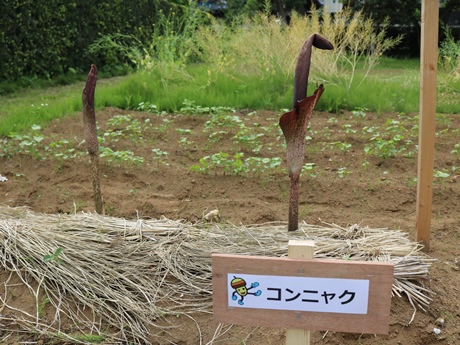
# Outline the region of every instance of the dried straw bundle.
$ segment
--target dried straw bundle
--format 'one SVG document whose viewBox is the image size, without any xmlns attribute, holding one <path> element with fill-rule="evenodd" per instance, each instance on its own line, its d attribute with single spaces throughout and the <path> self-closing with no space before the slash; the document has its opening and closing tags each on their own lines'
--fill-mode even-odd
<svg viewBox="0 0 460 345">
<path fill-rule="evenodd" d="M 237 226 L 229 224 L 190 224 L 163 218 L 158 220 L 129 220 L 89 213 L 50 215 L 36 214 L 25 208 L 0 207 L 0 260 L 3 267 L 12 274 L 16 273 L 36 297 L 37 313 L 32 315 L 8 305 L 7 294 L 0 296 L 1 308 L 14 309 L 16 316 L 0 319 L 0 330 L 12 330 L 3 323 L 7 321 L 47 335 L 58 333 L 63 337 L 79 342 L 61 328 L 63 318 L 70 319 L 79 330 L 96 334 L 110 333 L 111 343 L 133 342 L 138 343 L 149 343 L 149 332 L 158 327 L 158 318 L 171 313 L 212 312 L 211 252 L 268 256 L 287 256 L 287 242 L 292 239 L 314 239 L 317 247 L 315 258 L 345 258 L 351 260 L 367 260 L 390 261 L 395 264 L 394 295 L 406 295 L 413 306 L 426 307 L 430 302 L 430 291 L 419 283 L 427 278 L 432 260 L 420 251 L 421 247 L 408 239 L 407 234 L 401 231 L 364 228 L 357 225 L 345 228 L 330 223 L 320 227 L 302 223 L 297 233 L 286 232 L 286 223 L 271 223 L 249 226 Z M 45 293 L 56 310 L 54 319 L 44 325 L 40 319 L 38 310 L 40 290 Z M 45 262 L 43 257 L 55 253 L 57 248 L 62 248 L 58 263 L 53 261 Z M 3 287 L 8 289 L 8 280 Z"/>
</svg>

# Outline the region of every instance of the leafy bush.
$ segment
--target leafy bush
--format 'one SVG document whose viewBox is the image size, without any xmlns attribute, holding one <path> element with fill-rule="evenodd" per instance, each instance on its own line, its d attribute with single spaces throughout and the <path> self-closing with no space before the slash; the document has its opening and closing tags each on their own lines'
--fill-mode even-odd
<svg viewBox="0 0 460 345">
<path fill-rule="evenodd" d="M 117 33 L 121 33 L 135 37 L 141 41 L 146 41 L 151 37 L 156 19 L 156 14 L 161 10 L 168 12 L 172 9 L 180 12 L 183 7 L 168 1 L 148 0 L 132 1 L 124 0 L 116 1 L 104 0 L 100 1 L 78 0 L 64 2 L 56 0 L 43 1 L 25 0 L 9 0 L 0 3 L 0 56 L 2 62 L 0 66 L 0 77 L 9 80 L 15 80 L 25 75 L 32 77 L 37 76 L 49 78 L 73 70 L 87 70 L 91 63 L 107 68 L 112 68 L 120 62 L 120 55 L 115 51 L 106 51 L 102 54 L 87 51 L 88 46 L 102 36 Z"/>
</svg>

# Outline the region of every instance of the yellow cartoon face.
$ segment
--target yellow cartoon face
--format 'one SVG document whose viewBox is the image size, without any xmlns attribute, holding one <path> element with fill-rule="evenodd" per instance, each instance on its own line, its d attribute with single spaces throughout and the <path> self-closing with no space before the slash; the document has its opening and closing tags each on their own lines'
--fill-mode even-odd
<svg viewBox="0 0 460 345">
<path fill-rule="evenodd" d="M 259 284 L 258 282 L 252 282 L 248 288 L 246 282 L 243 278 L 234 276 L 234 279 L 232 279 L 230 284 L 231 286 L 234 290 L 232 293 L 231 297 L 233 301 L 237 301 L 237 299 L 239 305 L 244 305 L 243 299 L 244 301 L 245 296 L 249 295 L 260 296 L 262 292 L 261 290 L 257 290 L 256 292 L 250 292 L 248 291 L 255 288 L 260 285 Z M 238 295 L 240 297 L 238 301 Z"/>
<path fill-rule="evenodd" d="M 236 288 L 236 292 L 241 296 L 246 296 L 247 294 L 247 290 L 246 286 L 244 286 Z"/>
</svg>

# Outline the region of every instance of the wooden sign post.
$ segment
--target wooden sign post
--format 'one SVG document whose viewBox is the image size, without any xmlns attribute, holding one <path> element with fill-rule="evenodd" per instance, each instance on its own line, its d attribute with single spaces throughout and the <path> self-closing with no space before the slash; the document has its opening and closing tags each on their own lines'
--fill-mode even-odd
<svg viewBox="0 0 460 345">
<path fill-rule="evenodd" d="M 288 257 L 292 259 L 313 259 L 314 255 L 314 241 L 294 241 L 290 240 L 288 246 Z M 310 330 L 302 329 L 291 328 L 286 330 L 286 345 L 309 345 L 310 343 L 311 334 Z"/>
<path fill-rule="evenodd" d="M 432 192 L 434 161 L 436 104 L 436 87 L 438 52 L 438 42 L 439 0 L 422 0 L 421 27 L 421 65 L 420 98 L 419 140 L 418 161 L 417 197 L 416 228 L 416 240 L 424 245 L 424 251 L 429 251 L 432 204 Z"/>
<path fill-rule="evenodd" d="M 331 259 L 327 260 L 307 259 L 301 247 L 303 243 L 290 242 L 290 258 L 282 258 L 216 254 L 212 254 L 214 319 L 218 322 L 234 324 L 268 326 L 287 328 L 287 341 L 299 340 L 305 343 L 309 337 L 308 330 L 325 330 L 356 333 L 387 334 L 389 330 L 389 318 L 391 302 L 391 291 L 393 280 L 393 264 L 380 262 L 363 262 Z"/>
</svg>

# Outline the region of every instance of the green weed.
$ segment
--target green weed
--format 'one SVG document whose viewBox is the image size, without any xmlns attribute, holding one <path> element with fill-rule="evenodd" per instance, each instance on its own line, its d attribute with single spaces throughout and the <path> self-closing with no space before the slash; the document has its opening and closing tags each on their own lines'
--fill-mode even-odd
<svg viewBox="0 0 460 345">
<path fill-rule="evenodd" d="M 460 151 L 460 142 L 458 142 L 458 143 L 454 145 L 454 149 L 450 152 L 456 155 L 458 155 Z"/>
<path fill-rule="evenodd" d="M 153 156 L 153 160 L 156 161 L 157 161 L 159 167 L 161 163 L 162 164 L 168 166 L 169 164 L 167 161 L 167 156 L 170 154 L 166 151 L 163 151 L 157 148 L 154 148 L 151 150 L 154 155 Z"/>
<path fill-rule="evenodd" d="M 37 304 L 37 313 L 39 318 L 41 318 L 43 315 L 44 310 L 46 306 L 50 303 L 50 299 L 49 298 L 45 296 L 42 300 L 38 306 Z"/>
<path fill-rule="evenodd" d="M 59 247 L 59 248 L 56 249 L 54 253 L 49 255 L 45 255 L 43 259 L 44 262 L 50 262 L 52 261 L 58 264 L 62 264 L 63 262 L 59 257 L 60 255 L 63 251 L 63 249 Z"/>
<path fill-rule="evenodd" d="M 337 169 L 337 173 L 339 177 L 340 178 L 342 179 L 351 174 L 351 172 L 346 169 L 348 168 L 344 167 L 341 167 Z"/>
<path fill-rule="evenodd" d="M 104 159 L 110 164 L 116 164 L 120 165 L 126 163 L 136 165 L 142 165 L 144 162 L 144 158 L 139 156 L 135 156 L 131 150 L 121 150 L 123 151 L 118 150 L 114 151 L 108 147 L 99 147 L 99 156 Z"/>
<path fill-rule="evenodd" d="M 237 152 L 232 155 L 225 152 L 219 152 L 212 155 L 200 158 L 199 163 L 190 167 L 189 170 L 208 174 L 212 171 L 216 172 L 220 171 L 224 174 L 237 175 L 247 175 L 252 173 L 256 176 L 276 171 L 282 162 L 281 158 L 276 157 L 272 158 L 250 157 L 243 159 L 245 153 Z"/>
<path fill-rule="evenodd" d="M 106 337 L 102 334 L 97 335 L 95 334 L 84 334 L 80 335 L 74 336 L 74 338 L 87 343 L 96 344 L 104 342 L 106 339 Z"/>
</svg>

